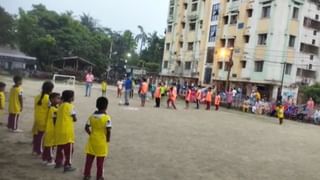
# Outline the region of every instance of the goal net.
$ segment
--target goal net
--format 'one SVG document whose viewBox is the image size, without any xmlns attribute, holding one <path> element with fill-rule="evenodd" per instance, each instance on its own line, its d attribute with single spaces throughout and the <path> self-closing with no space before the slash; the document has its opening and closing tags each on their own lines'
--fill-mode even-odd
<svg viewBox="0 0 320 180">
<path fill-rule="evenodd" d="M 54 74 L 53 78 L 53 82 L 55 86 L 54 89 L 54 91 L 59 92 L 61 93 L 62 91 L 67 90 L 75 90 L 75 84 L 76 78 L 75 76 L 65 75 L 58 74 Z"/>
</svg>

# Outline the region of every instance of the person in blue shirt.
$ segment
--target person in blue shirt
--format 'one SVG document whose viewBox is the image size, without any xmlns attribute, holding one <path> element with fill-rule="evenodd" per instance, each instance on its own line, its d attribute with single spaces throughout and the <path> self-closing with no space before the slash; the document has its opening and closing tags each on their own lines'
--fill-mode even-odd
<svg viewBox="0 0 320 180">
<path fill-rule="evenodd" d="M 132 81 L 130 77 L 127 77 L 124 83 L 125 89 L 125 105 L 127 105 L 128 107 L 129 103 L 129 98 L 132 88 Z"/>
</svg>

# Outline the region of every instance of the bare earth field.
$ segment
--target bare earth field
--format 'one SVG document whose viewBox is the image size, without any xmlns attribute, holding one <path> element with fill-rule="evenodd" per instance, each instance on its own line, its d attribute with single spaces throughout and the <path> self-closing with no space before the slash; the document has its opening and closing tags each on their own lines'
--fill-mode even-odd
<svg viewBox="0 0 320 180">
<path fill-rule="evenodd" d="M 111 86 L 108 91 L 108 96 L 110 103 L 108 112 L 112 116 L 113 124 L 110 155 L 105 165 L 105 177 L 109 180 L 239 180 L 320 180 L 320 131 L 319 126 L 298 123 L 286 120 L 284 126 L 279 126 L 276 119 L 246 114 L 240 112 L 223 110 L 216 112 L 198 111 L 193 109 L 185 110 L 183 103 L 178 104 L 178 111 L 166 109 L 163 101 L 161 110 L 153 108 L 154 102 L 148 102 L 146 108 L 140 108 L 137 96 L 133 99 L 129 108 L 117 105 L 120 100 L 116 98 L 116 93 Z M 25 80 L 23 85 L 25 96 L 25 108 L 20 121 L 20 127 L 25 133 L 17 134 L 9 133 L 6 128 L 6 117 L 2 117 L 0 129 L 0 180 L 62 180 L 81 179 L 84 162 L 84 146 L 87 140 L 87 136 L 83 130 L 86 119 L 95 109 L 95 99 L 101 94 L 97 87 L 93 92 L 93 97 L 89 98 L 84 97 L 84 89 L 81 85 L 76 87 L 76 97 L 75 106 L 77 110 L 79 120 L 76 124 L 76 137 L 75 152 L 73 158 L 73 163 L 77 171 L 65 174 L 60 170 L 45 167 L 41 164 L 41 160 L 31 155 L 31 129 L 33 121 L 33 97 L 39 93 L 42 82 L 38 81 Z M 4 80 L 8 84 L 7 92 L 11 85 L 11 80 L 0 76 L 0 81 Z M 92 174 L 96 175 L 94 168 Z"/>
</svg>

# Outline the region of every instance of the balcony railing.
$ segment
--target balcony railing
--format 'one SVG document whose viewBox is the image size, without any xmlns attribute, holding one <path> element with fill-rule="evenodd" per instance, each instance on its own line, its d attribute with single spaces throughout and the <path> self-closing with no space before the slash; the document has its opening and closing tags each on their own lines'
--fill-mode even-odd
<svg viewBox="0 0 320 180">
<path fill-rule="evenodd" d="M 315 20 L 307 17 L 304 18 L 304 23 L 303 23 L 305 27 L 306 27 L 318 30 L 319 32 L 320 30 L 320 21 Z"/>
<path fill-rule="evenodd" d="M 318 47 L 314 45 L 309 44 L 301 43 L 300 47 L 300 51 L 306 53 L 313 53 L 311 54 L 319 55 L 319 47 Z"/>
</svg>

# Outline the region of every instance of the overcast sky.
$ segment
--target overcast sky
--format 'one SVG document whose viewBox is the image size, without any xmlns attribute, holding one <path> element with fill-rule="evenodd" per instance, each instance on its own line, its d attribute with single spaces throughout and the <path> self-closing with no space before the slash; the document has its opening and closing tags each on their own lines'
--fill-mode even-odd
<svg viewBox="0 0 320 180">
<path fill-rule="evenodd" d="M 168 10 L 169 0 L 0 0 L 0 5 L 6 9 L 9 13 L 18 14 L 18 8 L 20 7 L 26 10 L 30 10 L 33 4 L 37 4 L 41 3 L 45 5 L 49 10 L 54 10 L 60 12 L 64 12 L 68 10 L 73 11 L 75 15 L 79 17 L 83 13 L 88 13 L 97 20 L 100 25 L 112 28 L 114 30 L 121 31 L 129 29 L 136 33 L 138 32 L 137 26 L 142 25 L 145 29 L 146 32 L 150 32 L 157 31 L 163 36 L 166 25 L 166 21 Z"/>
</svg>

